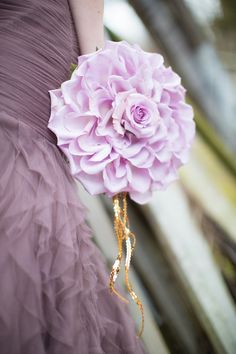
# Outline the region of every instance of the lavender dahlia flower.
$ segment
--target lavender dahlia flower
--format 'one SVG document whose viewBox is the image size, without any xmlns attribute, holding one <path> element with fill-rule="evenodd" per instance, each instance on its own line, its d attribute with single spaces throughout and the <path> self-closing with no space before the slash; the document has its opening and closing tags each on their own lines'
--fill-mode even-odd
<svg viewBox="0 0 236 354">
<path fill-rule="evenodd" d="M 49 91 L 51 99 L 51 113 L 48 126 L 57 136 L 57 144 L 69 159 L 72 176 L 78 179 L 90 194 L 106 193 L 110 197 L 120 192 L 126 191 L 134 201 L 143 204 L 149 201 L 154 190 L 163 189 L 171 182 L 178 178 L 177 172 L 179 167 L 188 162 L 190 148 L 195 134 L 195 126 L 192 107 L 185 102 L 185 90 L 181 84 L 181 78 L 169 67 L 165 67 L 163 58 L 160 54 L 144 52 L 137 44 L 131 45 L 125 41 L 115 42 L 106 39 L 104 46 L 96 52 L 84 55 L 78 56 L 78 66 L 72 74 L 71 79 L 62 83 L 61 88 Z"/>
</svg>

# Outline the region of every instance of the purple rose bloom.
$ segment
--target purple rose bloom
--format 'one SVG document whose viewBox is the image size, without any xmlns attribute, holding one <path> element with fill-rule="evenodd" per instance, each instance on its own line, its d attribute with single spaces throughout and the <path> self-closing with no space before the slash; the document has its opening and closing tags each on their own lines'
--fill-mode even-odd
<svg viewBox="0 0 236 354">
<path fill-rule="evenodd" d="M 102 48 L 96 52 L 78 56 L 78 68 L 74 71 L 70 80 L 63 82 L 60 89 L 49 91 L 51 99 L 51 113 L 48 126 L 57 136 L 59 146 L 69 159 L 72 174 L 79 180 L 90 194 L 105 193 L 109 196 L 125 191 L 129 192 L 131 198 L 135 201 L 142 204 L 149 201 L 154 190 L 166 188 L 168 184 L 178 178 L 177 172 L 179 167 L 188 161 L 190 148 L 195 134 L 195 126 L 192 107 L 185 102 L 185 90 L 181 84 L 180 77 L 169 68 L 165 67 L 163 58 L 160 54 L 144 52 L 137 44 L 131 45 L 125 41 L 115 42 L 107 40 Z"/>
</svg>

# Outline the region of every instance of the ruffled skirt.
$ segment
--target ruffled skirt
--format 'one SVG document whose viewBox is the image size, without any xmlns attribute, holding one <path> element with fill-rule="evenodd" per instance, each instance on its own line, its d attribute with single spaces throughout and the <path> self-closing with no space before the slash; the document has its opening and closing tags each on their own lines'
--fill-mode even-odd
<svg viewBox="0 0 236 354">
<path fill-rule="evenodd" d="M 79 199 L 76 183 L 70 173 L 68 164 L 58 147 L 24 122 L 1 111 L 0 116 L 0 354 L 100 354 L 140 354 L 145 353 L 143 341 L 136 337 L 136 330 L 127 305 L 115 295 L 110 293 L 108 288 L 109 272 L 102 254 L 93 241 L 91 231 L 85 220 L 87 209 Z"/>
</svg>

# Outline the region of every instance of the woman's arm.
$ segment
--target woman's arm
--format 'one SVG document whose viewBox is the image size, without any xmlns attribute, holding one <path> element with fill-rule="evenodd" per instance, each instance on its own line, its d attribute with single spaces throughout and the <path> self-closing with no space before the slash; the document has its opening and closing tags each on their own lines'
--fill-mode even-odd
<svg viewBox="0 0 236 354">
<path fill-rule="evenodd" d="M 69 2 L 78 38 L 80 50 L 80 54 L 87 54 L 95 51 L 103 46 L 104 42 L 104 26 L 103 22 L 104 4 L 104 0 L 69 0 Z"/>
</svg>

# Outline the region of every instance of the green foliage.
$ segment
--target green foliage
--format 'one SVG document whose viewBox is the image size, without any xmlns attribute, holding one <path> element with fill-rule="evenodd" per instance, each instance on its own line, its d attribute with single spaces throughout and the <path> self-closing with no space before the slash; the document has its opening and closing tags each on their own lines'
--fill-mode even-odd
<svg viewBox="0 0 236 354">
<path fill-rule="evenodd" d="M 71 78 L 72 74 L 77 67 L 77 64 L 73 63 L 71 63 L 70 70 L 70 76 Z"/>
</svg>

